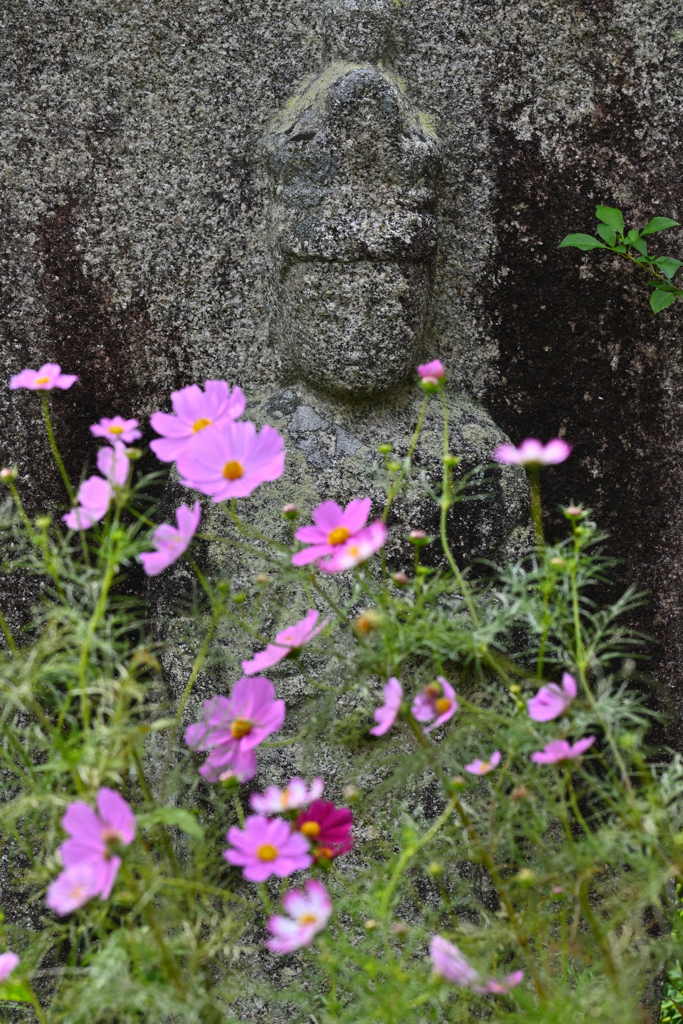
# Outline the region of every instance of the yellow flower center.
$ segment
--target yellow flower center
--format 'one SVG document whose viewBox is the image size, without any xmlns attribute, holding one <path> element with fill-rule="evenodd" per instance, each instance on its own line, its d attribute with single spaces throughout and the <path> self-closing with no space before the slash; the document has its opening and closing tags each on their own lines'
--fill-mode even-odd
<svg viewBox="0 0 683 1024">
<path fill-rule="evenodd" d="M 316 915 L 308 913 L 310 914 L 304 914 L 300 916 L 298 920 L 299 924 L 304 925 L 313 924 L 317 923 L 317 919 Z"/>
<path fill-rule="evenodd" d="M 288 807 L 289 803 L 289 794 L 287 790 L 285 790 L 281 793 L 280 800 L 281 806 L 284 808 Z"/>
<path fill-rule="evenodd" d="M 244 468 L 241 463 L 236 460 L 230 460 L 223 467 L 222 473 L 225 478 L 232 481 L 239 479 L 244 475 Z"/>
<path fill-rule="evenodd" d="M 49 376 L 44 376 L 36 379 L 35 383 L 36 385 L 41 384 L 45 384 L 50 382 L 50 380 Z"/>
<path fill-rule="evenodd" d="M 202 430 L 206 427 L 212 424 L 212 420 L 202 417 L 196 420 L 193 424 L 192 428 L 192 432 L 196 433 Z"/>
<path fill-rule="evenodd" d="M 272 844 L 264 844 L 257 848 L 257 855 L 260 860 L 268 862 L 275 860 L 278 855 L 278 850 Z"/>
<path fill-rule="evenodd" d="M 116 425 L 109 427 L 109 433 L 117 435 L 124 433 L 124 427 Z"/>
<path fill-rule="evenodd" d="M 235 739 L 240 739 L 249 734 L 252 729 L 252 724 L 249 720 L 237 718 L 233 721 L 230 727 L 232 735 Z"/>
<path fill-rule="evenodd" d="M 329 544 L 335 546 L 344 543 L 350 536 L 350 532 L 346 527 L 340 526 L 330 531 L 327 538 Z"/>
<path fill-rule="evenodd" d="M 309 838 L 316 838 L 320 833 L 321 829 L 319 823 L 315 821 L 307 821 L 301 826 L 300 831 Z"/>
<path fill-rule="evenodd" d="M 451 702 L 448 698 L 442 697 L 435 701 L 435 706 L 438 713 L 442 714 L 446 712 L 451 708 Z"/>
</svg>

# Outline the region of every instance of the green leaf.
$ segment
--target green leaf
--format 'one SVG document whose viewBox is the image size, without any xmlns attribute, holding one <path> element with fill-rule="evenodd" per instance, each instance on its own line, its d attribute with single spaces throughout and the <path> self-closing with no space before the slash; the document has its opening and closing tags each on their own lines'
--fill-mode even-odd
<svg viewBox="0 0 683 1024">
<path fill-rule="evenodd" d="M 140 823 L 147 826 L 157 824 L 175 825 L 187 834 L 198 839 L 203 839 L 205 831 L 193 813 L 183 808 L 167 806 L 163 807 L 144 815 L 139 816 Z"/>
<path fill-rule="evenodd" d="M 624 230 L 624 224 L 622 212 L 618 209 L 604 206 L 596 206 L 596 214 L 599 219 L 614 229 L 623 236 Z"/>
<path fill-rule="evenodd" d="M 33 1002 L 33 996 L 31 990 L 25 982 L 16 980 L 10 978 L 0 985 L 0 1001 Z"/>
<path fill-rule="evenodd" d="M 663 217 L 656 217 L 651 219 L 645 228 L 641 231 L 641 235 L 651 234 L 674 227 L 681 225 L 677 222 L 669 218 Z"/>
<path fill-rule="evenodd" d="M 679 267 L 683 265 L 683 262 L 671 257 L 658 257 L 654 262 L 665 276 L 670 280 L 676 273 Z"/>
<path fill-rule="evenodd" d="M 597 232 L 611 248 L 616 245 L 616 233 L 614 229 L 605 224 L 600 224 L 597 228 Z"/>
<path fill-rule="evenodd" d="M 583 251 L 587 251 L 598 248 L 607 248 L 607 246 L 600 242 L 592 236 L 585 234 L 578 233 L 566 236 L 559 245 L 558 248 L 567 247 L 576 247 Z"/>
<path fill-rule="evenodd" d="M 647 255 L 647 243 L 640 238 L 636 238 L 631 243 L 634 249 L 644 255 Z"/>
<path fill-rule="evenodd" d="M 658 288 L 654 290 L 650 297 L 650 304 L 655 314 L 668 307 L 676 301 L 676 293 Z"/>
</svg>

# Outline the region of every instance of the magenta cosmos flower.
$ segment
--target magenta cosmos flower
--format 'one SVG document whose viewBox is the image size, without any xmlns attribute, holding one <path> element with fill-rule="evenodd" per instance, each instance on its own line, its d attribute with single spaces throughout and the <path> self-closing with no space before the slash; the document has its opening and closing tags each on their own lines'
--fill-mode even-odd
<svg viewBox="0 0 683 1024">
<path fill-rule="evenodd" d="M 43 365 L 38 371 L 27 369 L 22 370 L 19 374 L 12 376 L 9 385 L 10 389 L 26 388 L 32 390 L 50 390 L 54 388 L 68 389 L 78 380 L 78 376 L 74 375 L 62 374 L 60 365 L 48 363 Z"/>
<path fill-rule="evenodd" d="M 271 734 L 281 728 L 285 717 L 285 704 L 283 700 L 276 700 L 273 684 L 265 677 L 242 678 L 235 683 L 230 697 L 217 696 L 204 703 L 203 714 L 204 720 L 189 727 L 185 735 L 186 742 L 192 750 L 211 752 L 199 772 L 210 781 L 233 777 L 242 782 L 252 779 L 256 771 L 254 748 Z"/>
<path fill-rule="evenodd" d="M 417 370 L 423 384 L 430 385 L 434 387 L 438 386 L 443 380 L 445 376 L 445 370 L 440 360 L 436 359 L 426 364 L 418 365 Z"/>
<path fill-rule="evenodd" d="M 305 892 L 291 889 L 283 898 L 283 907 L 289 916 L 274 915 L 268 920 L 268 929 L 273 937 L 267 943 L 269 949 L 274 953 L 285 954 L 309 945 L 317 934 L 325 928 L 332 913 L 332 903 L 326 888 L 321 882 L 312 879 L 305 882 Z"/>
<path fill-rule="evenodd" d="M 299 870 L 303 870 L 311 866 L 313 859 L 310 854 L 308 841 L 301 833 L 293 832 L 289 823 L 281 819 L 271 819 L 258 815 L 247 817 L 243 831 L 233 825 L 225 836 L 233 847 L 224 851 L 224 857 L 231 864 L 242 867 L 244 876 L 248 881 L 263 882 L 273 874 L 286 877 Z"/>
<path fill-rule="evenodd" d="M 495 769 L 499 764 L 501 760 L 501 754 L 497 749 L 486 762 L 478 759 L 465 766 L 465 770 L 472 774 L 479 775 L 484 775 Z"/>
<path fill-rule="evenodd" d="M 296 539 L 310 546 L 292 556 L 292 564 L 302 566 L 334 553 L 351 538 L 355 537 L 366 524 L 371 505 L 371 498 L 355 498 L 343 509 L 333 500 L 324 501 L 313 510 L 312 517 L 315 525 L 301 527 L 295 534 Z"/>
<path fill-rule="evenodd" d="M 90 426 L 90 430 L 93 435 L 97 437 L 102 437 L 111 442 L 118 441 L 129 444 L 142 437 L 142 432 L 138 429 L 138 419 L 124 419 L 120 416 L 116 416 L 112 418 L 101 418 L 99 422 Z"/>
<path fill-rule="evenodd" d="M 456 985 L 468 988 L 480 994 L 506 994 L 523 980 L 523 971 L 515 971 L 502 980 L 488 978 L 482 983 L 480 976 L 457 946 L 440 936 L 435 934 L 430 943 L 430 956 L 435 976 Z"/>
<path fill-rule="evenodd" d="M 565 461 L 571 452 L 571 446 L 561 439 L 557 438 L 550 441 L 544 446 L 540 441 L 532 438 L 524 440 L 518 448 L 508 443 L 504 443 L 498 446 L 493 453 L 493 458 L 500 463 L 509 464 L 515 464 L 532 467 L 554 465 Z"/>
<path fill-rule="evenodd" d="M 220 428 L 241 416 L 245 408 L 245 397 L 238 386 L 231 393 L 227 382 L 218 380 L 206 380 L 204 393 L 198 385 L 192 385 L 171 394 L 174 415 L 155 411 L 150 420 L 151 427 L 163 438 L 153 440 L 149 445 L 160 461 L 174 462 L 190 441 L 206 428 L 213 425 Z"/>
<path fill-rule="evenodd" d="M 275 642 L 267 645 L 265 650 L 255 655 L 253 659 L 242 662 L 242 668 L 246 675 L 252 675 L 273 666 L 282 660 L 296 654 L 303 645 L 312 639 L 329 623 L 330 619 L 326 619 L 316 627 L 319 614 L 318 610 L 310 610 L 304 618 L 292 626 L 278 633 Z"/>
<path fill-rule="evenodd" d="M 399 712 L 403 696 L 402 686 L 396 677 L 391 677 L 383 688 L 385 703 L 374 712 L 374 719 L 378 724 L 369 731 L 373 736 L 382 736 L 391 728 Z"/>
<path fill-rule="evenodd" d="M 541 722 L 551 721 L 564 713 L 577 694 L 577 685 L 575 680 L 570 674 L 565 672 L 562 678 L 562 688 L 553 682 L 542 687 L 538 692 L 528 703 L 528 711 L 531 718 L 536 721 Z"/>
<path fill-rule="evenodd" d="M 572 745 L 567 740 L 554 740 L 547 744 L 543 751 L 534 752 L 531 756 L 531 760 L 536 763 L 543 764 L 554 764 L 563 761 L 573 760 L 579 757 L 595 743 L 596 736 L 589 736 L 581 739 Z"/>
<path fill-rule="evenodd" d="M 336 573 L 355 567 L 365 561 L 378 551 L 385 544 L 387 535 L 387 528 L 381 520 L 377 520 L 362 530 L 340 547 L 331 557 L 323 559 L 317 564 L 319 568 L 328 573 Z"/>
<path fill-rule="evenodd" d="M 275 786 L 268 787 L 263 794 L 252 794 L 250 798 L 250 807 L 259 814 L 277 814 L 306 807 L 313 801 L 319 799 L 324 789 L 324 781 L 320 778 L 315 778 L 309 790 L 304 780 L 298 777 L 291 779 L 286 788 L 282 790 Z"/>
<path fill-rule="evenodd" d="M 128 803 L 116 792 L 103 786 L 96 795 L 97 812 L 83 802 L 75 802 L 69 806 L 62 820 L 62 828 L 72 836 L 60 846 L 59 851 L 68 878 L 59 877 L 48 889 L 47 905 L 60 914 L 69 913 L 74 907 L 64 908 L 67 902 L 65 892 L 75 887 L 83 892 L 83 903 L 98 893 L 104 901 L 109 898 L 121 863 L 120 857 L 114 852 L 117 847 L 128 845 L 135 838 L 136 826 L 135 817 Z M 88 873 L 73 872 L 83 865 L 91 869 L 91 877 L 88 883 Z"/>
<path fill-rule="evenodd" d="M 278 479 L 283 473 L 285 456 L 282 435 L 266 424 L 258 434 L 252 422 L 229 422 L 220 428 L 212 427 L 202 431 L 196 439 L 179 454 L 177 464 L 182 483 L 213 497 L 214 502 L 247 496 L 263 482 Z"/>
<path fill-rule="evenodd" d="M 160 525 L 155 531 L 152 537 L 152 541 L 157 551 L 141 553 L 140 557 L 145 573 L 149 576 L 156 576 L 177 560 L 187 549 L 198 527 L 201 516 L 200 503 L 196 501 L 191 511 L 184 503 L 176 511 L 177 528 L 166 524 Z"/>
<path fill-rule="evenodd" d="M 414 699 L 411 709 L 413 717 L 421 722 L 429 722 L 435 719 L 430 726 L 425 728 L 423 732 L 428 733 L 448 721 L 455 713 L 458 707 L 454 689 L 443 676 L 438 676 L 436 682 L 430 684 L 418 693 Z"/>
<path fill-rule="evenodd" d="M 0 954 L 0 983 L 4 982 L 19 964 L 19 957 L 14 953 L 9 951 L 3 954 Z"/>
<path fill-rule="evenodd" d="M 315 846 L 314 857 L 332 859 L 350 851 L 355 844 L 351 834 L 353 819 L 351 811 L 347 808 L 336 808 L 331 801 L 316 800 L 296 819 L 296 829 L 307 837 Z"/>
</svg>

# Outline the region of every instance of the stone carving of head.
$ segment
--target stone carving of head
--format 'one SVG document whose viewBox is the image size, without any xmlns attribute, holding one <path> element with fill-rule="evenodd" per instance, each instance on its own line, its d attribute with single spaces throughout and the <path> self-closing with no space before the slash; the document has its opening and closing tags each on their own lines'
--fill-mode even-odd
<svg viewBox="0 0 683 1024">
<path fill-rule="evenodd" d="M 431 288 L 437 234 L 435 185 L 439 170 L 439 146 L 427 119 L 409 103 L 397 78 L 376 63 L 386 48 L 390 25 L 389 9 L 383 0 L 327 0 L 323 15 L 325 45 L 332 62 L 302 88 L 280 113 L 264 139 L 264 157 L 270 183 L 269 227 L 273 261 L 273 326 L 286 366 L 310 385 L 344 397 L 366 397 L 400 384 L 417 362 Z"/>
</svg>

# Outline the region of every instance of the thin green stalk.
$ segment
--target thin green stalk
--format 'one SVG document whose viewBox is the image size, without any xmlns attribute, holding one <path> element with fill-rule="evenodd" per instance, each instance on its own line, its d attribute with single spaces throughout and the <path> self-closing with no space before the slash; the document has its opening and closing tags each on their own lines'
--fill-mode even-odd
<svg viewBox="0 0 683 1024">
<path fill-rule="evenodd" d="M 56 443 L 50 416 L 47 395 L 43 392 L 40 393 L 43 415 L 49 442 L 52 452 L 58 467 L 72 507 L 76 505 L 75 496 L 66 469 Z"/>
<path fill-rule="evenodd" d="M 31 996 L 31 1004 L 33 1007 L 40 1024 L 47 1024 L 47 1019 L 37 996 L 30 982 L 26 981 L 25 984 L 29 991 Z"/>
<path fill-rule="evenodd" d="M 29 518 L 24 508 L 14 481 L 10 480 L 8 483 L 13 500 L 27 531 L 32 540 L 34 536 L 34 530 Z"/>
<path fill-rule="evenodd" d="M 406 458 L 390 489 L 381 519 L 386 523 L 391 506 L 397 495 L 406 472 L 406 468 L 410 465 L 423 425 L 429 402 L 429 396 L 426 395 L 420 410 L 416 427 L 411 440 Z"/>
<path fill-rule="evenodd" d="M 18 649 L 6 619 L 1 609 L 0 610 L 0 629 L 5 637 L 7 644 L 12 656 L 16 655 Z"/>
<path fill-rule="evenodd" d="M 237 514 L 236 499 L 232 498 L 230 503 L 229 514 L 236 527 L 244 536 L 259 540 L 281 551 L 289 553 L 291 549 L 288 545 L 283 544 L 274 540 L 253 527 L 247 527 L 240 519 Z M 224 506 L 228 512 L 227 506 Z"/>
<path fill-rule="evenodd" d="M 84 726 L 89 728 L 90 720 L 90 704 L 87 692 L 87 669 L 89 653 L 96 630 L 106 610 L 109 593 L 114 578 L 117 561 L 116 553 L 112 550 L 111 537 L 111 532 L 107 536 L 106 561 L 106 568 L 98 601 L 87 628 L 85 639 L 82 646 L 79 662 L 79 682 L 81 689 L 81 713 Z M 116 528 L 116 522 L 111 530 Z"/>
<path fill-rule="evenodd" d="M 543 527 L 540 484 L 540 474 L 538 465 L 532 465 L 527 467 L 530 489 L 530 502 L 532 522 L 537 549 L 540 557 L 544 556 L 546 547 Z"/>
</svg>

